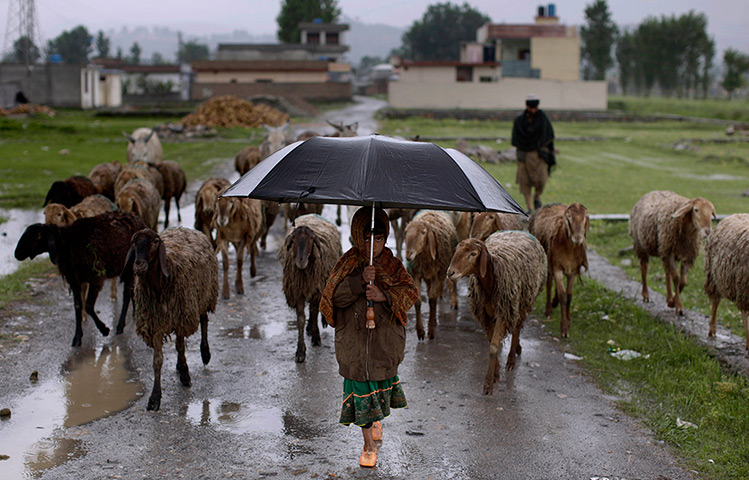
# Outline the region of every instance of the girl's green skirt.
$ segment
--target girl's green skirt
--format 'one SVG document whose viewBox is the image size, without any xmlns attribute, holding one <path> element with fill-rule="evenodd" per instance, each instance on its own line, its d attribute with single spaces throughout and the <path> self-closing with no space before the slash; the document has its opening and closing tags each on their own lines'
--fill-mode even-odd
<svg viewBox="0 0 749 480">
<path fill-rule="evenodd" d="M 402 408 L 407 406 L 406 398 L 397 375 L 391 379 L 380 381 L 359 382 L 344 378 L 343 398 L 340 422 L 345 425 L 354 424 L 361 427 L 370 423 L 381 420 L 390 415 L 390 408 Z"/>
</svg>

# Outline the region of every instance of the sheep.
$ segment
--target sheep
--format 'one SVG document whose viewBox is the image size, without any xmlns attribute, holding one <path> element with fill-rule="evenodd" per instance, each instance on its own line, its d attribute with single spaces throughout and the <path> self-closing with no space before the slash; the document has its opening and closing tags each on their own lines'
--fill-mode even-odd
<svg viewBox="0 0 749 480">
<path fill-rule="evenodd" d="M 457 236 L 455 227 L 448 213 L 431 210 L 426 210 L 418 213 L 409 223 L 405 230 L 406 258 L 409 263 L 408 268 L 409 272 L 413 277 L 415 284 L 420 291 L 422 278 L 426 284 L 430 308 L 429 315 L 428 332 L 430 340 L 435 337 L 437 300 L 443 293 L 446 271 L 455 251 Z M 415 302 L 417 324 L 416 329 L 419 340 L 424 340 L 424 329 L 421 317 L 421 298 Z M 449 280 L 448 284 L 451 290 L 451 308 L 456 310 L 458 306 L 457 289 L 455 283 Z"/>
<path fill-rule="evenodd" d="M 284 212 L 284 228 L 287 229 L 287 220 L 291 223 L 298 217 L 309 214 L 322 214 L 324 204 L 300 203 L 290 202 L 288 203 L 284 203 L 282 207 Z"/>
<path fill-rule="evenodd" d="M 489 395 L 493 394 L 493 384 L 499 380 L 499 355 L 503 340 L 509 331 L 512 335 L 511 345 L 506 364 L 506 370 L 512 370 L 516 362 L 516 356 L 521 354 L 519 335 L 528 313 L 532 311 L 536 298 L 542 289 L 546 273 L 546 256 L 540 242 L 529 233 L 518 231 L 501 231 L 490 235 L 485 242 L 472 237 L 459 243 L 447 271 L 448 278 L 454 282 L 470 274 L 469 289 L 469 305 L 474 317 L 483 327 L 490 341 L 489 362 L 482 393 Z"/>
<path fill-rule="evenodd" d="M 252 145 L 243 148 L 235 157 L 235 170 L 241 175 L 243 175 L 260 162 L 262 158 L 259 147 Z"/>
<path fill-rule="evenodd" d="M 537 238 L 544 248 L 547 258 L 546 301 L 545 316 L 549 319 L 554 306 L 559 302 L 561 311 L 561 337 L 568 338 L 571 320 L 570 308 L 575 277 L 579 275 L 583 267 L 588 271 L 587 248 L 587 235 L 590 225 L 587 208 L 579 203 L 573 203 L 568 206 L 561 204 L 548 205 L 536 210 L 531 217 L 529 224 L 529 232 Z M 552 280 L 556 286 L 553 303 L 551 298 Z"/>
<path fill-rule="evenodd" d="M 183 169 L 175 161 L 165 161 L 155 165 L 155 167 L 160 173 L 163 179 L 164 187 L 161 197 L 164 201 L 164 211 L 165 215 L 164 226 L 164 230 L 168 227 L 171 199 L 173 198 L 177 207 L 178 221 L 181 222 L 181 218 L 179 201 L 187 186 L 186 175 Z"/>
<path fill-rule="evenodd" d="M 334 133 L 326 136 L 333 137 L 353 137 L 357 136 L 358 122 L 354 122 L 353 124 L 344 125 L 342 121 L 338 123 L 331 122 L 330 120 L 326 120 L 327 123 L 335 129 Z"/>
<path fill-rule="evenodd" d="M 387 211 L 395 238 L 396 246 L 396 255 L 398 259 L 402 260 L 402 249 L 405 238 L 405 229 L 408 223 L 409 223 L 416 213 L 416 209 L 396 208 L 392 208 Z"/>
<path fill-rule="evenodd" d="M 644 303 L 650 301 L 647 285 L 648 260 L 650 256 L 657 256 L 662 260 L 665 270 L 668 306 L 675 308 L 676 315 L 683 315 L 683 306 L 679 295 L 686 283 L 687 274 L 699 252 L 701 238 L 710 234 L 712 225 L 710 220 L 716 216 L 715 209 L 710 201 L 701 197 L 689 199 L 669 191 L 652 191 L 642 196 L 632 209 L 629 222 L 629 234 L 633 240 L 634 251 L 640 261 L 642 284 L 642 295 Z M 680 272 L 676 266 L 681 261 Z"/>
<path fill-rule="evenodd" d="M 139 161 L 143 161 L 150 164 L 157 164 L 162 161 L 163 151 L 158 135 L 154 129 L 144 128 L 138 128 L 130 135 L 123 131 L 123 135 L 128 139 L 127 150 L 127 158 L 128 162 Z"/>
<path fill-rule="evenodd" d="M 476 214 L 475 212 L 450 212 L 451 217 L 456 228 L 457 241 L 459 242 L 469 237 L 474 218 Z"/>
<path fill-rule="evenodd" d="M 232 243 L 236 251 L 237 269 L 235 287 L 237 294 L 244 294 L 242 271 L 245 247 L 249 247 L 251 260 L 250 273 L 251 277 L 255 277 L 256 269 L 257 241 L 262 233 L 264 214 L 261 200 L 237 197 L 222 197 L 221 194 L 226 190 L 222 190 L 216 202 L 213 226 L 216 230 L 216 250 L 222 254 L 223 269 L 222 297 L 226 299 L 230 298 L 228 279 L 229 262 L 228 255 L 228 243 Z"/>
<path fill-rule="evenodd" d="M 216 248 L 216 243 L 212 233 L 213 227 L 213 220 L 215 213 L 215 206 L 219 193 L 227 189 L 231 184 L 227 179 L 218 177 L 211 177 L 203 182 L 195 197 L 195 219 L 194 228 L 199 231 L 203 232 L 209 239 L 214 249 Z"/>
<path fill-rule="evenodd" d="M 288 122 L 278 127 L 271 127 L 263 123 L 263 128 L 268 132 L 260 147 L 261 158 L 264 159 L 275 152 L 287 145 L 286 131 L 289 124 Z"/>
<path fill-rule="evenodd" d="M 749 351 L 749 218 L 749 214 L 733 214 L 720 221 L 708 238 L 705 247 L 705 269 L 706 277 L 704 285 L 704 290 L 712 304 L 708 336 L 712 337 L 716 336 L 717 320 L 717 309 L 722 298 L 733 301 L 741 312 L 746 340 L 746 347 Z"/>
<path fill-rule="evenodd" d="M 88 176 L 94 185 L 97 193 L 105 196 L 114 202 L 114 184 L 116 179 L 122 168 L 122 164 L 116 161 L 101 163 L 93 167 Z"/>
<path fill-rule="evenodd" d="M 133 310 L 136 332 L 153 351 L 154 384 L 147 406 L 147 410 L 159 410 L 161 399 L 161 370 L 163 362 L 163 342 L 174 333 L 176 337 L 177 367 L 182 385 L 188 387 L 192 384 L 185 355 L 185 339 L 200 329 L 201 333 L 200 351 L 203 364 L 207 366 L 211 357 L 207 336 L 208 313 L 215 311 L 218 293 L 218 262 L 210 244 L 201 232 L 179 227 L 163 231 L 160 235 L 152 230 L 144 229 L 134 234 L 126 259 L 123 274 L 133 279 Z"/>
<path fill-rule="evenodd" d="M 72 176 L 63 181 L 57 181 L 52 184 L 47 194 L 44 202 L 42 206 L 45 206 L 50 203 L 56 203 L 61 204 L 68 208 L 70 208 L 80 202 L 83 198 L 97 193 L 96 188 L 91 180 L 87 177 L 78 175 L 80 176 Z"/>
<path fill-rule="evenodd" d="M 305 130 L 297 135 L 295 139 L 295 141 L 304 141 L 315 137 L 320 135 L 320 134 L 314 131 L 310 130 Z"/>
<path fill-rule="evenodd" d="M 470 229 L 469 237 L 478 239 L 484 241 L 493 233 L 497 231 L 508 230 L 524 230 L 524 223 L 520 216 L 515 214 L 500 213 L 494 212 L 481 212 L 474 216 Z"/>
<path fill-rule="evenodd" d="M 164 190 L 163 176 L 160 171 L 153 166 L 140 162 L 135 162 L 124 165 L 115 180 L 114 189 L 114 196 L 116 198 L 121 188 L 131 180 L 135 178 L 139 178 L 147 180 L 153 184 L 157 191 L 160 198 L 163 196 Z"/>
<path fill-rule="evenodd" d="M 81 286 L 84 282 L 90 285 L 84 308 L 104 337 L 109 335 L 109 329 L 99 319 L 95 310 L 96 299 L 106 278 L 114 278 L 122 272 L 132 235 L 147 226 L 136 216 L 128 213 L 111 212 L 88 218 L 82 218 L 67 226 L 37 224 L 29 225 L 19 240 L 15 252 L 15 258 L 20 261 L 47 252 L 53 264 L 57 265 L 61 275 L 70 287 L 74 298 L 76 325 L 72 346 L 76 347 L 81 345 L 82 331 L 82 313 L 83 307 Z M 116 332 L 121 333 L 125 323 L 125 318 L 131 295 L 131 284 L 128 278 L 123 278 L 124 283 L 122 308 Z"/>
<path fill-rule="evenodd" d="M 147 226 L 155 230 L 157 226 L 161 200 L 158 192 L 151 182 L 147 180 L 139 178 L 131 180 L 121 188 L 116 197 L 115 202 L 118 208 L 125 212 L 133 212 L 143 219 Z"/>
<path fill-rule="evenodd" d="M 309 318 L 306 331 L 312 336 L 312 344 L 318 347 L 321 343 L 319 329 L 317 323 L 320 299 L 331 271 L 342 254 L 340 235 L 336 226 L 314 213 L 297 217 L 294 227 L 287 231 L 278 255 L 283 267 L 283 290 L 288 306 L 296 309 L 298 336 L 296 362 L 301 363 L 305 361 L 306 349 L 304 337 L 305 315 L 305 303 L 309 303 Z M 323 328 L 327 325 L 323 320 Z"/>
</svg>

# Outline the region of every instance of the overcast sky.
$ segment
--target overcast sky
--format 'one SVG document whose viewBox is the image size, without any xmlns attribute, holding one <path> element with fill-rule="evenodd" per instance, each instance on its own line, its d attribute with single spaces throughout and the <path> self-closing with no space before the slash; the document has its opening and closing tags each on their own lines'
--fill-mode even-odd
<svg viewBox="0 0 749 480">
<path fill-rule="evenodd" d="M 187 35 L 204 35 L 242 29 L 254 35 L 274 35 L 277 29 L 276 18 L 280 10 L 280 0 L 134 0 L 34 0 L 43 41 L 81 24 L 85 25 L 91 32 L 141 26 L 159 26 L 182 30 Z M 621 26 L 636 25 L 648 16 L 679 15 L 692 10 L 705 13 L 709 20 L 708 31 L 715 38 L 719 52 L 730 46 L 749 53 L 749 0 L 607 0 L 615 23 Z M 370 24 L 381 23 L 405 28 L 422 17 L 428 5 L 446 0 L 337 0 L 343 15 Z M 540 2 L 520 2 L 516 0 L 471 0 L 468 4 L 489 16 L 496 23 L 531 23 Z M 557 15 L 565 25 L 578 25 L 584 23 L 584 8 L 594 0 L 562 0 L 555 2 Z M 17 3 L 27 0 L 0 0 L 0 24 L 4 41 L 10 1 Z M 462 4 L 463 0 L 452 0 L 453 4 Z"/>
</svg>

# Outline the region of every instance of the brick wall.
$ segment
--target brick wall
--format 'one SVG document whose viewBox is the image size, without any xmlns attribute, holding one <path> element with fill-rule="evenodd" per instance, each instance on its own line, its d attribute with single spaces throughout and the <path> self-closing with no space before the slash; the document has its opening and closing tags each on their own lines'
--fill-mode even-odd
<svg viewBox="0 0 749 480">
<path fill-rule="evenodd" d="M 352 100 L 352 85 L 348 83 L 339 83 L 327 82 L 325 83 L 196 83 L 192 85 L 191 100 L 203 100 L 218 95 L 234 95 L 241 98 L 248 98 L 256 95 L 293 96 L 309 101 L 331 101 Z"/>
</svg>

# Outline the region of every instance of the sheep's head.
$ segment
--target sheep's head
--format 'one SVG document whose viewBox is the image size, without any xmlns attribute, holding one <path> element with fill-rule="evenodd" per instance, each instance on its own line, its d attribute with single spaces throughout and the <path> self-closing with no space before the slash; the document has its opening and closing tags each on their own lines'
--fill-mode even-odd
<svg viewBox="0 0 749 480">
<path fill-rule="evenodd" d="M 574 245 L 583 245 L 586 239 L 590 224 L 590 222 L 587 208 L 579 203 L 572 203 L 564 213 L 563 220 L 568 236 Z"/>
<path fill-rule="evenodd" d="M 473 221 L 470 232 L 470 238 L 476 238 L 483 241 L 498 229 L 498 224 L 499 222 L 497 213 L 483 212 L 476 215 Z"/>
<path fill-rule="evenodd" d="M 27 259 L 32 259 L 44 252 L 49 252 L 52 263 L 56 264 L 57 262 L 55 238 L 49 225 L 38 223 L 28 226 L 18 241 L 14 254 L 16 259 L 20 261 Z"/>
<path fill-rule="evenodd" d="M 133 234 L 131 241 L 131 245 L 126 258 L 124 273 L 131 270 L 136 275 L 142 276 L 147 274 L 152 266 L 156 268 L 160 268 L 162 274 L 166 277 L 168 277 L 166 253 L 165 247 L 161 239 L 156 232 L 150 229 L 144 229 Z"/>
<path fill-rule="evenodd" d="M 129 161 L 135 161 L 152 162 L 156 159 L 150 157 L 155 153 L 148 147 L 148 143 L 156 131 L 152 129 L 149 134 L 145 136 L 141 136 L 137 138 L 131 136 L 124 132 L 122 133 L 128 140 L 128 156 Z"/>
<path fill-rule="evenodd" d="M 420 254 L 424 252 L 428 254 L 432 260 L 436 260 L 436 242 L 435 235 L 432 229 L 428 227 L 426 223 L 422 222 L 411 222 L 406 228 L 405 233 L 406 259 L 411 262 Z"/>
<path fill-rule="evenodd" d="M 358 121 L 351 124 L 345 125 L 341 122 L 337 124 L 327 119 L 327 123 L 336 129 L 335 133 L 330 136 L 337 137 L 353 137 L 357 136 L 358 125 Z"/>
<path fill-rule="evenodd" d="M 266 156 L 271 154 L 281 149 L 287 144 L 286 132 L 289 122 L 279 127 L 273 127 L 263 124 L 264 128 L 268 133 L 263 143 L 262 148 Z"/>
<path fill-rule="evenodd" d="M 44 209 L 45 223 L 61 226 L 72 224 L 76 219 L 75 215 L 66 207 L 64 205 L 56 203 L 49 203 Z"/>
<path fill-rule="evenodd" d="M 708 236 L 712 230 L 712 219 L 717 218 L 715 209 L 712 203 L 706 199 L 701 197 L 697 197 L 687 202 L 671 215 L 675 218 L 683 218 L 682 222 L 690 222 L 694 229 L 701 233 L 702 237 Z"/>
<path fill-rule="evenodd" d="M 315 247 L 318 241 L 316 236 L 312 230 L 306 226 L 300 226 L 294 228 L 287 238 L 286 245 L 287 254 L 293 254 L 295 266 L 301 270 L 306 269 L 310 264 L 312 260 L 312 255 Z"/>
<path fill-rule="evenodd" d="M 219 196 L 216 200 L 214 218 L 217 226 L 225 227 L 229 225 L 231 221 L 241 204 L 241 199 L 236 197 L 223 197 Z"/>
<path fill-rule="evenodd" d="M 489 264 L 489 256 L 484 242 L 475 238 L 469 238 L 460 242 L 457 247 L 447 271 L 447 275 L 448 279 L 454 282 L 463 277 L 473 274 L 482 277 L 486 275 Z"/>
</svg>

